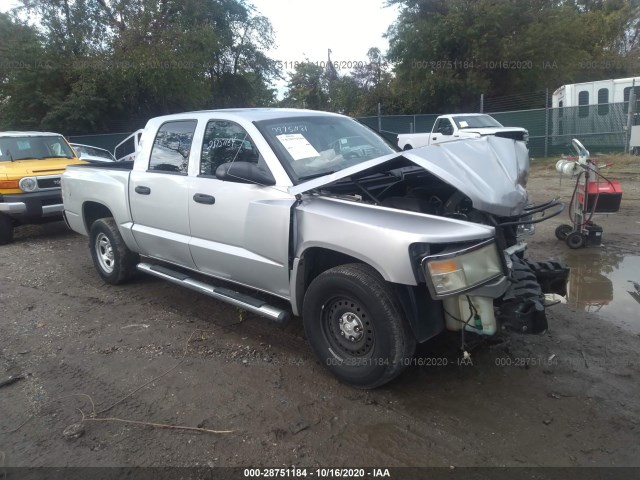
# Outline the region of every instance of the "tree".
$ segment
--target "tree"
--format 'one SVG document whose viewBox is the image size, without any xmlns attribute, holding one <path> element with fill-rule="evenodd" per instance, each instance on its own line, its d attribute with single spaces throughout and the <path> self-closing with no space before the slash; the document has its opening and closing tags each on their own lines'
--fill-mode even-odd
<svg viewBox="0 0 640 480">
<path fill-rule="evenodd" d="M 278 73 L 277 64 L 264 53 L 274 43 L 270 22 L 241 0 L 24 0 L 20 13 L 37 15 L 38 29 L 31 28 L 38 48 L 23 58 L 31 64 L 35 61 L 47 67 L 45 84 L 37 75 L 8 78 L 0 97 L 4 119 L 12 124 L 25 123 L 25 105 L 32 104 L 27 110 L 32 128 L 48 128 L 70 133 L 132 130 L 153 116 L 187 110 L 222 107 L 271 105 L 275 102 L 271 79 Z M 16 13 L 12 20 L 3 19 L 7 29 L 15 30 L 22 25 Z"/>
<path fill-rule="evenodd" d="M 17 21 L 12 20 L 8 15 L 0 12 L 0 129 L 25 129 L 37 127 L 48 110 L 47 99 L 57 88 L 57 77 L 53 74 L 49 79 L 43 74 L 49 65 L 47 61 L 40 37 L 35 29 Z"/>
<path fill-rule="evenodd" d="M 398 82 L 404 86 L 404 104 L 412 111 L 454 111 L 477 106 L 478 95 L 499 96 L 556 87 L 565 83 L 615 77 L 630 71 L 620 44 L 625 35 L 624 28 L 632 9 L 629 1 L 621 0 L 535 0 L 528 2 L 503 0 L 389 0 L 393 4 L 401 4 L 401 12 L 397 21 L 388 32 L 390 43 L 389 57 L 396 65 L 395 71 Z M 603 67 L 594 72 L 583 67 L 594 64 Z"/>
<path fill-rule="evenodd" d="M 306 108 L 318 110 L 326 110 L 329 104 L 328 87 L 324 69 L 320 66 L 308 61 L 296 64 L 294 72 L 290 76 L 287 93 L 281 103 L 284 106 L 300 108 Z"/>
</svg>

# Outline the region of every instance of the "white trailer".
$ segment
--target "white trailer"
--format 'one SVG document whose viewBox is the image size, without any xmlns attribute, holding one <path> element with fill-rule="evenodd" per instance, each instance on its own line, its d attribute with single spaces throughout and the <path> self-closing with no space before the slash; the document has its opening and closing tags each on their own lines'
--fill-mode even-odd
<svg viewBox="0 0 640 480">
<path fill-rule="evenodd" d="M 576 136 L 583 138 L 588 145 L 609 146 L 623 147 L 626 142 L 626 128 L 628 116 L 630 92 L 634 88 L 636 101 L 640 100 L 640 77 L 630 77 L 628 78 L 612 79 L 564 85 L 555 90 L 552 97 L 552 145 L 570 144 L 572 138 Z M 634 112 L 640 111 L 640 103 L 637 102 Z"/>
</svg>

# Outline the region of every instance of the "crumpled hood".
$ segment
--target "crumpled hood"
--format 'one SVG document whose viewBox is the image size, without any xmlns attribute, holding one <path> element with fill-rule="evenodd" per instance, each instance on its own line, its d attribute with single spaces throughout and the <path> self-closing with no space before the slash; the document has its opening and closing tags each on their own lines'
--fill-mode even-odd
<svg viewBox="0 0 640 480">
<path fill-rule="evenodd" d="M 495 215 L 508 217 L 521 214 L 527 204 L 527 193 L 525 187 L 529 169 L 529 160 L 527 148 L 522 142 L 494 136 L 486 136 L 481 138 L 455 142 L 450 142 L 392 154 L 370 160 L 335 173 L 307 181 L 288 188 L 289 193 L 295 195 L 319 188 L 356 174 L 361 178 L 369 169 L 372 173 L 383 170 L 387 163 L 390 168 L 394 168 L 394 160 L 403 158 L 423 168 L 468 196 L 476 209 Z"/>
</svg>

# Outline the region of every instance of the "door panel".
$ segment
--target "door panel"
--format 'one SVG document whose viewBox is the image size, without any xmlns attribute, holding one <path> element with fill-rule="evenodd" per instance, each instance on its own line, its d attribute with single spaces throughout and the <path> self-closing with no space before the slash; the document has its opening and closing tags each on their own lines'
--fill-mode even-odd
<svg viewBox="0 0 640 480">
<path fill-rule="evenodd" d="M 134 170 L 131 174 L 129 194 L 133 224 L 132 232 L 143 254 L 185 266 L 195 268 L 189 249 L 190 232 L 188 215 L 189 203 L 188 199 L 189 183 L 187 175 L 189 158 L 193 136 L 197 122 L 193 120 L 168 122 L 160 127 L 153 145 L 147 171 Z"/>
<path fill-rule="evenodd" d="M 290 195 L 271 188 L 257 185 L 227 182 L 211 178 L 190 178 L 189 210 L 191 237 L 191 254 L 198 269 L 205 273 L 255 287 L 285 297 L 289 297 L 289 272 L 288 268 L 289 246 L 290 210 L 294 200 Z M 196 202 L 193 198 L 197 194 L 215 197 L 215 204 L 210 205 Z"/>
<path fill-rule="evenodd" d="M 194 268 L 195 266 L 188 247 L 190 235 L 188 213 L 188 177 L 180 175 L 161 174 L 149 172 L 132 171 L 130 185 L 130 199 L 133 224 L 132 232 L 143 254 Z M 150 194 L 140 194 L 135 191 L 145 187 L 150 190 Z"/>
<path fill-rule="evenodd" d="M 454 131 L 453 126 L 448 118 L 440 118 L 434 127 L 431 137 L 431 143 L 434 144 L 443 143 L 457 139 L 453 135 Z"/>
<path fill-rule="evenodd" d="M 248 182 L 242 183 L 218 180 L 215 176 L 216 170 L 222 165 L 238 162 L 254 163 L 261 168 L 267 168 L 253 141 L 241 126 L 231 121 L 213 119 L 206 124 L 199 168 L 199 176 L 190 178 L 188 198 L 191 238 L 190 251 L 196 265 L 202 272 L 243 284 L 249 285 L 288 298 L 289 294 L 289 235 L 290 209 L 295 199 L 289 194 L 269 187 Z"/>
</svg>

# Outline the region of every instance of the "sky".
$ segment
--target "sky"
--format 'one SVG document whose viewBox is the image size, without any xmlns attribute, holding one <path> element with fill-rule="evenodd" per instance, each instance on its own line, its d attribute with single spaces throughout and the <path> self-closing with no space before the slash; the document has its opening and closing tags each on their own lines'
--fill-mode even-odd
<svg viewBox="0 0 640 480">
<path fill-rule="evenodd" d="M 303 61 L 307 58 L 313 62 L 327 61 L 327 50 L 332 49 L 331 60 L 341 62 L 365 61 L 368 48 L 377 47 L 386 52 L 389 43 L 382 36 L 397 17 L 397 7 L 384 7 L 384 0 L 300 0 L 296 1 L 252 0 L 260 13 L 269 18 L 275 31 L 277 45 L 270 53 L 273 58 L 282 62 Z"/>
<path fill-rule="evenodd" d="M 14 7 L 19 3 L 15 0 L 0 0 L 0 10 L 1 12 L 5 12 Z"/>
<path fill-rule="evenodd" d="M 296 62 L 310 61 L 322 66 L 326 65 L 328 50 L 332 50 L 331 57 L 340 75 L 346 74 L 355 62 L 366 62 L 367 52 L 371 47 L 377 47 L 385 53 L 389 45 L 383 35 L 398 16 L 397 6 L 385 7 L 385 0 L 302 0 L 296 1 L 252 0 L 259 13 L 269 18 L 275 31 L 276 44 L 268 54 L 280 64 L 284 73 L 292 71 Z M 286 88 L 286 80 L 276 81 L 278 97 L 281 98 Z"/>
</svg>

